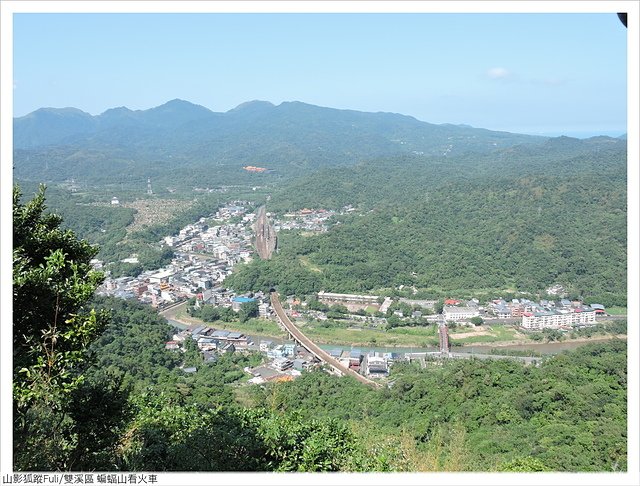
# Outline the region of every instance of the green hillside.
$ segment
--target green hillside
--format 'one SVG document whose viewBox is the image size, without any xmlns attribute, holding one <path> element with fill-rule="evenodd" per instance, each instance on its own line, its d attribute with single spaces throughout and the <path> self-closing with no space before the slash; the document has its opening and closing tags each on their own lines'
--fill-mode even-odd
<svg viewBox="0 0 640 486">
<path fill-rule="evenodd" d="M 452 159 L 398 158 L 332 171 L 326 171 L 301 180 L 275 194 L 270 203 L 271 210 L 278 212 L 305 207 L 338 207 L 348 204 L 358 206 L 357 213 L 336 217 L 340 223 L 324 234 L 312 237 L 282 233 L 279 253 L 272 261 L 238 269 L 229 284 L 243 290 L 262 285 L 280 284 L 284 293 L 303 293 L 321 290 L 358 292 L 413 285 L 434 295 L 468 294 L 481 289 L 504 291 L 508 289 L 538 293 L 558 282 L 572 293 L 611 305 L 623 305 L 626 301 L 626 150 L 615 143 L 611 149 L 581 141 L 570 149 L 549 144 L 541 154 L 529 155 L 515 149 L 496 155 Z M 301 256 L 315 268 L 313 272 L 299 262 Z"/>
<path fill-rule="evenodd" d="M 40 181 L 57 182 L 72 178 L 82 183 L 134 185 L 151 176 L 160 188 L 167 185 L 184 189 L 229 184 L 273 184 L 281 179 L 304 175 L 319 168 L 349 165 L 376 157 L 415 153 L 442 157 L 472 152 L 484 153 L 524 143 L 542 143 L 546 138 L 453 125 L 435 125 L 407 116 L 389 113 L 369 113 L 320 107 L 298 102 L 286 102 L 276 106 L 266 102 L 249 102 L 225 113 L 216 113 L 182 100 L 174 100 L 150 110 L 134 111 L 120 107 L 94 117 L 75 109 L 40 110 L 14 120 L 15 171 L 18 178 L 31 181 L 36 174 Z M 270 172 L 252 175 L 241 168 L 247 165 L 270 168 Z"/>
</svg>

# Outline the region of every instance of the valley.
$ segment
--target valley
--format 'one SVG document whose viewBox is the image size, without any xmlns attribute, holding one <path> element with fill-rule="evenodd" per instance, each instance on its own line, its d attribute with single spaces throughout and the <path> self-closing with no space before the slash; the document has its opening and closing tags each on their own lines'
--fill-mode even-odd
<svg viewBox="0 0 640 486">
<path fill-rule="evenodd" d="M 64 226 L 100 249 L 82 265 L 106 275 L 86 305 L 109 316 L 90 348 L 93 363 L 84 368 L 87 387 L 108 385 L 124 397 L 106 414 L 127 442 L 101 456 L 131 469 L 250 470 L 286 469 L 289 451 L 312 450 L 308 437 L 322 437 L 322 445 L 342 441 L 346 448 L 321 449 L 336 463 L 312 463 L 319 470 L 380 471 L 438 470 L 495 471 L 519 467 L 522 460 L 533 470 L 588 471 L 624 467 L 626 392 L 626 142 L 608 137 L 585 139 L 535 137 L 463 127 L 431 125 L 401 115 L 350 112 L 294 103 L 250 103 L 220 115 L 180 100 L 139 112 L 118 111 L 93 117 L 74 112 L 54 113 L 63 120 L 71 113 L 79 124 L 39 137 L 41 122 L 51 111 L 16 120 L 16 181 L 28 195 L 40 180 L 47 182 L 47 212 L 61 214 Z M 244 433 L 256 437 L 249 455 L 207 453 L 197 465 L 180 452 L 186 444 L 208 451 L 221 427 L 237 431 L 223 438 L 225 451 L 245 450 Z M 145 454 L 148 442 L 169 450 L 175 463 L 166 467 Z M 25 464 L 50 464 L 42 457 L 56 457 L 55 443 L 48 443 L 41 456 L 19 458 Z M 273 429 L 290 444 L 285 452 L 269 441 Z M 604 407 L 586 407 L 584 397 L 598 392 Z M 82 458 L 84 465 L 109 467 L 95 459 Z M 116 129 L 127 118 L 129 138 Z M 373 452 L 368 446 L 372 440 L 383 444 Z M 145 430 L 163 431 L 150 439 Z M 596 444 L 594 433 L 607 439 Z M 194 439 L 205 433 L 206 444 Z"/>
</svg>

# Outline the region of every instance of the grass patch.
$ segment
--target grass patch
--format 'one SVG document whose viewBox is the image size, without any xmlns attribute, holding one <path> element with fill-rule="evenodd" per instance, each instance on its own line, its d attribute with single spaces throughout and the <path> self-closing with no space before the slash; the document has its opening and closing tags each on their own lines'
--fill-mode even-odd
<svg viewBox="0 0 640 486">
<path fill-rule="evenodd" d="M 615 306 L 614 307 L 606 308 L 606 312 L 610 315 L 627 315 L 627 307 Z"/>
<path fill-rule="evenodd" d="M 466 344 L 498 342 L 507 341 L 511 341 L 523 338 L 520 336 L 516 337 L 517 331 L 512 328 L 500 325 L 486 327 L 490 334 L 485 334 L 461 338 L 457 338 L 453 332 L 450 336 L 457 343 Z"/>
<path fill-rule="evenodd" d="M 425 347 L 437 345 L 437 337 L 435 337 L 433 330 L 426 328 L 398 328 L 388 331 L 368 329 L 352 330 L 340 328 L 304 327 L 301 331 L 314 341 L 339 345 L 365 345 L 411 347 Z"/>
<path fill-rule="evenodd" d="M 418 327 L 399 327 L 393 328 L 389 330 L 389 334 L 396 335 L 413 336 L 420 337 L 429 337 L 437 335 L 437 326 L 433 325 L 432 326 Z"/>
<path fill-rule="evenodd" d="M 251 335 L 252 334 L 258 334 L 272 337 L 281 338 L 285 336 L 284 332 L 275 322 L 268 320 L 253 318 L 244 323 L 234 322 L 229 323 L 221 321 L 217 321 L 211 325 L 214 327 L 232 331 L 236 331 Z"/>
<path fill-rule="evenodd" d="M 309 257 L 305 255 L 298 257 L 300 261 L 303 266 L 311 271 L 318 273 L 322 273 L 322 269 L 318 266 L 310 262 Z"/>
<path fill-rule="evenodd" d="M 283 338 L 285 335 L 284 331 L 273 321 L 255 318 L 251 319 L 244 323 L 236 322 L 231 322 L 217 321 L 212 323 L 204 322 L 203 320 L 187 315 L 185 308 L 181 308 L 175 315 L 176 320 L 180 320 L 192 324 L 204 324 L 217 329 L 221 329 L 239 332 L 250 335 L 255 334 L 263 335 L 267 337 Z"/>
</svg>

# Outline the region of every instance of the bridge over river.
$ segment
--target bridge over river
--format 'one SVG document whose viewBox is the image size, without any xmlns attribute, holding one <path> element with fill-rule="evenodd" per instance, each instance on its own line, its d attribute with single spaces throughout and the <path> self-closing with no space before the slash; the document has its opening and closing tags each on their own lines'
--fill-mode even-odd
<svg viewBox="0 0 640 486">
<path fill-rule="evenodd" d="M 271 303 L 280 323 L 286 330 L 294 341 L 298 343 L 318 359 L 328 365 L 341 375 L 351 376 L 360 382 L 369 385 L 378 387 L 380 384 L 367 378 L 346 366 L 345 366 L 314 343 L 297 328 L 286 314 L 280 302 L 277 292 L 271 291 Z"/>
</svg>

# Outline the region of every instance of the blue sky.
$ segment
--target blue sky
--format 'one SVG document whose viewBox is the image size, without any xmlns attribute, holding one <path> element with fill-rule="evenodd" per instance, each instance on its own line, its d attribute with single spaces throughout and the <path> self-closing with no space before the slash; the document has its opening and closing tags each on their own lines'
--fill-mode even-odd
<svg viewBox="0 0 640 486">
<path fill-rule="evenodd" d="M 76 107 L 95 115 L 115 106 L 144 110 L 178 97 L 217 111 L 226 111 L 247 100 L 260 99 L 277 103 L 294 100 L 335 108 L 403 113 L 431 123 L 454 123 L 515 132 L 583 136 L 598 134 L 618 135 L 626 132 L 626 30 L 614 14 L 121 14 L 15 14 L 14 19 L 14 116 L 22 116 L 40 107 Z"/>
</svg>

